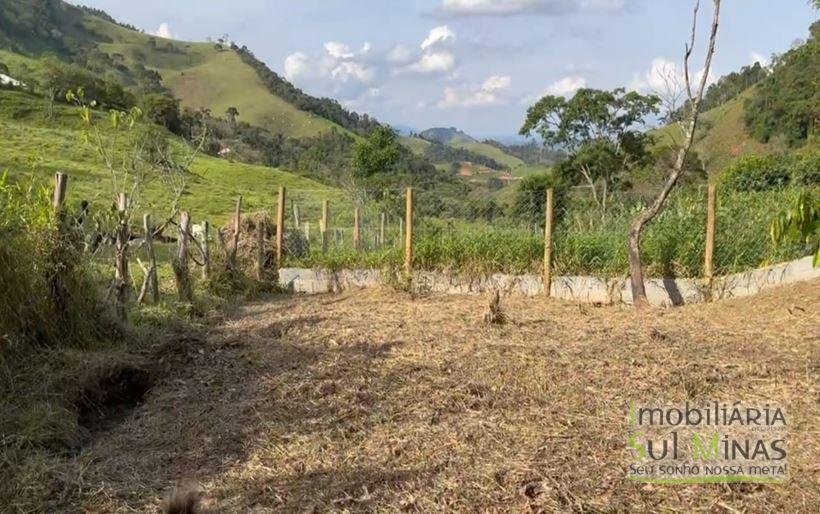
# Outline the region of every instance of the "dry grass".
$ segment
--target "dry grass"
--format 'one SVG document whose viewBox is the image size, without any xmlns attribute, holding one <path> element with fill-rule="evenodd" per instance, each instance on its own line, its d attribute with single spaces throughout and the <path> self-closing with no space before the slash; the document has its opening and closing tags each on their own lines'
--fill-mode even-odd
<svg viewBox="0 0 820 514">
<path fill-rule="evenodd" d="M 770 291 L 755 298 L 639 314 L 627 308 L 599 308 L 533 299 L 504 298 L 508 324 L 492 328 L 482 322 L 487 298 L 458 296 L 415 298 L 387 289 L 350 292 L 338 296 L 275 298 L 245 306 L 241 313 L 201 337 L 178 342 L 160 356 L 166 374 L 125 422 L 99 435 L 76 456 L 51 459 L 53 474 L 68 484 L 50 507 L 88 512 L 152 511 L 168 489 L 181 480 L 198 480 L 206 492 L 205 506 L 217 512 L 345 511 L 574 512 L 654 511 L 753 512 L 816 512 L 819 504 L 820 396 L 817 389 L 820 280 Z M 643 485 L 625 480 L 628 405 L 632 402 L 679 401 L 689 398 L 760 400 L 785 403 L 790 417 L 790 483 L 780 486 L 746 484 L 679 486 Z"/>
</svg>

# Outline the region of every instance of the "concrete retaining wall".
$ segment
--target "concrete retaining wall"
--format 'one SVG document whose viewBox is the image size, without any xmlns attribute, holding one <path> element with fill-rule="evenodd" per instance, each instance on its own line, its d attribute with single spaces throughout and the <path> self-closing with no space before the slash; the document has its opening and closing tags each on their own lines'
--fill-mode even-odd
<svg viewBox="0 0 820 514">
<path fill-rule="evenodd" d="M 418 292 L 452 294 L 483 294 L 497 289 L 507 294 L 534 296 L 543 294 L 543 283 L 541 277 L 536 275 L 513 275 L 497 274 L 481 277 L 466 277 L 438 272 L 417 271 L 413 273 L 412 288 Z M 773 286 L 811 279 L 820 278 L 820 268 L 813 268 L 811 257 L 715 279 L 712 293 L 715 299 L 749 296 Z M 396 281 L 397 277 L 386 276 L 378 270 L 343 270 L 335 272 L 319 269 L 283 268 L 279 270 L 280 285 L 296 293 L 316 294 L 341 291 L 346 289 L 369 287 Z M 612 304 L 617 303 L 632 304 L 632 297 L 628 278 L 610 279 L 576 276 L 554 277 L 550 293 L 551 297 L 587 303 Z M 702 302 L 706 297 L 703 281 L 696 279 L 650 279 L 646 281 L 647 296 L 650 303 L 657 306 L 671 306 Z"/>
</svg>

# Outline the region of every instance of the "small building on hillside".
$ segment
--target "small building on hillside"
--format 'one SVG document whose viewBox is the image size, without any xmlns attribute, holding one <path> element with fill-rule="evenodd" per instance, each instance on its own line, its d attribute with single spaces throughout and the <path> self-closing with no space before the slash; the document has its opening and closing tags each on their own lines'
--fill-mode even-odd
<svg viewBox="0 0 820 514">
<path fill-rule="evenodd" d="M 0 72 L 0 85 L 5 85 L 3 86 L 10 85 L 16 87 L 24 87 L 25 85 L 24 83 L 14 78 Z"/>
</svg>

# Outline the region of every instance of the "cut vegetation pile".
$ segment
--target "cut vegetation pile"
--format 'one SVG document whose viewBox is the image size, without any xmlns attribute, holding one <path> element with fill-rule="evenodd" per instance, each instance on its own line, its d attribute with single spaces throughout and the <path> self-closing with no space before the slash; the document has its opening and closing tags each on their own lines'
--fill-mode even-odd
<svg viewBox="0 0 820 514">
<path fill-rule="evenodd" d="M 508 324 L 490 327 L 482 321 L 488 298 L 451 296 L 415 299 L 388 289 L 346 293 L 341 296 L 275 298 L 250 305 L 200 339 L 175 341 L 172 365 L 125 420 L 71 456 L 44 456 L 40 475 L 28 473 L 27 480 L 41 485 L 17 489 L 13 509 L 104 512 L 152 510 L 175 483 L 193 478 L 205 486 L 205 504 L 218 512 L 366 511 L 473 512 L 483 511 L 590 512 L 618 511 L 815 512 L 820 500 L 818 480 L 820 403 L 817 390 L 819 281 L 772 290 L 755 298 L 641 313 L 618 307 L 596 308 L 552 301 L 501 299 Z M 670 486 L 640 484 L 626 480 L 628 408 L 632 402 L 703 400 L 710 399 L 783 404 L 789 415 L 789 483 L 782 485 L 741 484 Z M 8 482 L 20 478 L 13 469 Z"/>
</svg>

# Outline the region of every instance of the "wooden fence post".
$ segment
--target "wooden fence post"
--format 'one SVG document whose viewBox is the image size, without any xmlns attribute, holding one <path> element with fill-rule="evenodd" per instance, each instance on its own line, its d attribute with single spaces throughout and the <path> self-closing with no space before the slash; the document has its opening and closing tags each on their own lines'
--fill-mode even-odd
<svg viewBox="0 0 820 514">
<path fill-rule="evenodd" d="M 189 303 L 193 301 L 193 293 L 190 278 L 188 271 L 188 240 L 190 236 L 190 216 L 188 212 L 183 211 L 180 215 L 179 231 L 178 250 L 173 266 L 175 274 L 178 292 L 181 301 Z"/>
<path fill-rule="evenodd" d="M 321 239 L 322 247 L 322 252 L 326 253 L 328 248 L 329 212 L 329 201 L 324 199 L 322 206 L 322 216 L 320 226 Z"/>
<path fill-rule="evenodd" d="M 413 255 L 413 188 L 409 186 L 406 190 L 406 218 L 405 223 L 406 227 L 405 248 L 405 261 L 404 266 L 405 272 L 408 276 L 412 273 Z"/>
<path fill-rule="evenodd" d="M 242 197 L 241 195 L 237 197 L 234 220 L 233 235 L 233 244 L 230 252 L 229 265 L 230 269 L 236 270 L 236 261 L 238 250 L 239 241 L 241 226 L 241 219 Z"/>
<path fill-rule="evenodd" d="M 53 197 L 53 206 L 56 211 L 61 211 L 64 203 L 67 187 L 68 175 L 61 172 L 55 173 L 55 187 Z"/>
<path fill-rule="evenodd" d="M 256 231 L 257 229 L 257 255 L 256 270 L 257 280 L 262 281 L 264 277 L 265 240 L 265 225 L 264 220 L 260 219 L 257 224 Z"/>
<path fill-rule="evenodd" d="M 716 223 L 716 186 L 713 184 L 709 184 L 707 194 L 707 216 L 706 237 L 704 261 L 704 275 L 707 287 L 707 296 L 711 298 L 711 291 L 713 282 L 714 264 L 715 233 Z"/>
<path fill-rule="evenodd" d="M 282 265 L 284 245 L 285 215 L 285 202 L 286 190 L 284 186 L 280 186 L 279 190 L 279 194 L 277 214 L 276 248 L 276 264 L 278 270 Z"/>
<path fill-rule="evenodd" d="M 353 236 L 353 240 L 354 250 L 358 252 L 361 248 L 360 231 L 360 209 L 358 206 L 354 208 L 354 217 Z"/>
<path fill-rule="evenodd" d="M 140 293 L 140 298 L 138 304 L 143 302 L 146 292 L 150 291 L 152 302 L 154 304 L 158 304 L 160 300 L 160 295 L 158 283 L 157 267 L 155 251 L 153 243 L 153 232 L 154 228 L 152 224 L 150 214 L 144 214 L 143 225 L 145 236 L 145 244 L 148 257 L 148 268 L 146 276 L 144 279 L 143 287 Z"/>
<path fill-rule="evenodd" d="M 546 193 L 545 224 L 545 242 L 543 268 L 543 286 L 546 296 L 549 297 L 551 293 L 551 278 L 553 235 L 553 230 L 554 190 L 550 187 Z"/>
<path fill-rule="evenodd" d="M 397 240 L 397 245 L 400 247 L 404 241 L 404 219 L 400 218 L 399 221 L 399 236 Z"/>
<path fill-rule="evenodd" d="M 58 244 L 53 247 L 51 254 L 51 259 L 54 266 L 54 273 L 51 278 L 51 290 L 52 296 L 57 312 L 61 313 L 66 311 L 69 307 L 69 296 L 64 278 L 65 268 L 64 248 L 62 244 Z M 62 240 L 65 230 L 65 213 L 63 208 L 67 187 L 68 176 L 62 172 L 55 175 L 55 187 L 53 197 L 53 207 L 55 212 L 57 224 L 57 237 Z"/>
<path fill-rule="evenodd" d="M 294 227 L 297 231 L 301 228 L 301 224 L 300 213 L 299 207 L 295 200 L 291 200 L 294 223 Z"/>
<path fill-rule="evenodd" d="M 378 246 L 380 247 L 384 246 L 385 242 L 386 220 L 386 213 L 382 212 L 380 215 L 380 229 L 378 241 Z"/>
<path fill-rule="evenodd" d="M 128 265 L 128 246 L 130 238 L 129 232 L 128 211 L 128 200 L 126 194 L 120 193 L 117 198 L 118 224 L 118 229 L 116 235 L 115 280 L 114 286 L 115 290 L 116 308 L 120 318 L 125 320 L 127 316 L 127 304 L 130 294 L 130 279 Z"/>
<path fill-rule="evenodd" d="M 210 226 L 208 221 L 205 221 L 203 228 L 203 267 L 202 271 L 203 279 L 208 279 L 210 275 L 211 268 L 210 247 Z"/>
</svg>

